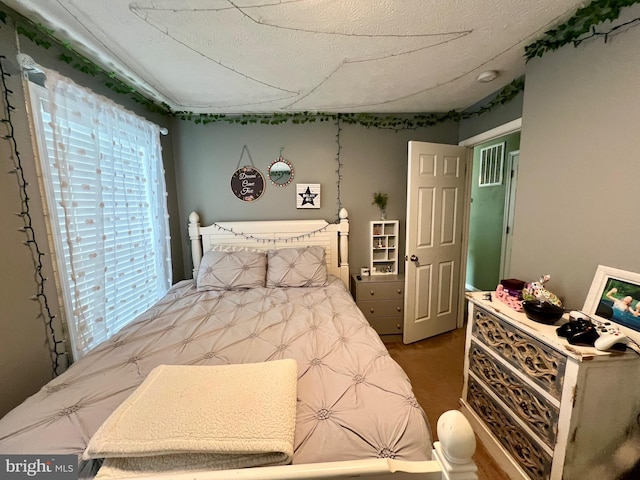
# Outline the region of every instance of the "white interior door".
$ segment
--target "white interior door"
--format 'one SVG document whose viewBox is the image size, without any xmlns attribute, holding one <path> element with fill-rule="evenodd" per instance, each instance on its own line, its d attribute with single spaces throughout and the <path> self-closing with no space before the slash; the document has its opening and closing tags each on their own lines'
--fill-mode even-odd
<svg viewBox="0 0 640 480">
<path fill-rule="evenodd" d="M 404 343 L 410 343 L 454 329 L 457 325 L 462 257 L 462 232 L 464 208 L 465 176 L 468 152 L 466 147 L 410 141 L 409 145 L 407 199 L 405 283 L 405 313 L 403 339 Z"/>
<path fill-rule="evenodd" d="M 509 152 L 507 162 L 507 171 L 505 203 L 504 227 L 501 252 L 500 273 L 500 278 L 506 278 L 509 276 L 512 245 L 515 208 L 515 199 L 517 184 L 517 180 L 519 164 L 519 150 L 513 152 Z"/>
</svg>

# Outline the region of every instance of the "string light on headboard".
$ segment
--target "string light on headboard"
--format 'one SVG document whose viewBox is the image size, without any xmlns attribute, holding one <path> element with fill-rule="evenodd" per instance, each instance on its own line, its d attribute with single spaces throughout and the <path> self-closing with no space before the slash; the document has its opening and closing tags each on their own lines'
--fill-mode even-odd
<svg viewBox="0 0 640 480">
<path fill-rule="evenodd" d="M 216 229 L 229 233 L 235 236 L 254 241 L 258 243 L 265 243 L 265 244 L 282 242 L 287 243 L 304 240 L 324 231 L 332 224 L 330 223 L 318 229 L 302 234 L 296 236 L 272 238 L 265 238 L 234 231 L 233 229 L 224 227 L 214 222 L 212 225 L 216 227 Z M 334 224 L 339 222 L 335 221 Z"/>
<path fill-rule="evenodd" d="M 342 128 L 340 123 L 341 119 L 341 114 L 337 114 L 336 121 L 336 127 L 337 131 L 336 136 L 337 150 L 336 155 L 337 171 L 336 169 L 337 179 L 337 208 L 338 216 L 342 207 L 341 196 L 341 185 L 342 175 L 341 170 L 343 165 L 341 161 L 341 139 L 340 137 Z"/>
<path fill-rule="evenodd" d="M 26 234 L 27 238 L 23 243 L 30 248 L 35 265 L 36 294 L 30 298 L 39 302 L 44 320 L 50 339 L 50 347 L 53 375 L 57 376 L 62 365 L 61 361 L 66 354 L 63 348 L 65 342 L 56 338 L 54 323 L 56 317 L 52 312 L 45 290 L 46 278 L 43 271 L 44 267 L 43 259 L 45 255 L 37 242 L 31 212 L 28 188 L 29 184 L 26 179 L 20 154 L 18 149 L 12 117 L 12 113 L 16 108 L 10 103 L 10 97 L 14 92 L 7 87 L 7 78 L 11 76 L 4 68 L 3 62 L 7 57 L 0 54 L 0 81 L 4 103 L 4 116 L 0 119 L 7 127 L 7 133 L 2 137 L 10 143 L 10 156 L 13 162 L 13 167 L 8 173 L 16 176 L 21 200 L 21 210 L 15 214 L 22 218 L 24 226 L 18 230 Z"/>
</svg>

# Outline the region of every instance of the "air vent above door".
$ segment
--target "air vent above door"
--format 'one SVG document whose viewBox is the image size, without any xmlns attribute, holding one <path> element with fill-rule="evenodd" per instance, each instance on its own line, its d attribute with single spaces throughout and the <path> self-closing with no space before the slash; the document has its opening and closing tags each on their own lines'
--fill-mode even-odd
<svg viewBox="0 0 640 480">
<path fill-rule="evenodd" d="M 504 151 L 506 142 L 501 142 L 501 143 L 480 149 L 480 165 L 479 186 L 483 187 L 501 185 L 503 180 Z"/>
</svg>

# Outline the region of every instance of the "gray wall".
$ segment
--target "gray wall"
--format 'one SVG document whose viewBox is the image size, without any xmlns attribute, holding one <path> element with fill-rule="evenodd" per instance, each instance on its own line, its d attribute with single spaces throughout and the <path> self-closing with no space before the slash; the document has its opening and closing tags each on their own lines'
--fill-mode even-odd
<svg viewBox="0 0 640 480">
<path fill-rule="evenodd" d="M 3 392 L 0 396 L 0 416 L 38 389 L 52 377 L 52 367 L 48 351 L 47 335 L 43 321 L 39 318 L 40 310 L 37 302 L 28 299 L 37 292 L 34 280 L 34 262 L 29 249 L 23 243 L 28 237 L 17 229 L 24 227 L 24 221 L 14 213 L 21 211 L 22 207 L 16 175 L 4 173 L 13 168 L 13 148 L 9 141 L 0 138 L 0 226 L 0 323 L 0 336 L 3 342 L 0 351 L 0 383 L 3 387 Z M 8 88 L 14 92 L 9 103 L 17 108 L 11 115 L 17 126 L 15 134 L 27 178 L 33 179 L 30 190 L 34 199 L 32 203 L 34 217 L 38 226 L 42 227 L 42 213 L 34 167 L 21 87 L 20 76 L 14 60 L 17 53 L 13 29 L 0 23 L 0 36 L 1 54 L 8 58 L 2 61 L 3 68 L 12 75 L 6 78 Z M 0 99 L 1 117 L 5 118 L 6 106 L 3 95 Z M 0 137 L 9 134 L 8 126 L 2 122 L 0 126 Z M 53 308 L 57 309 L 55 288 L 48 288 L 48 292 L 53 294 Z M 46 237 L 39 236 L 38 241 L 46 248 Z M 51 270 L 48 264 L 44 274 L 51 278 Z"/>
<path fill-rule="evenodd" d="M 521 118 L 524 95 L 521 91 L 516 97 L 509 102 L 499 106 L 479 116 L 473 116 L 460 122 L 459 135 L 459 141 L 465 140 L 469 138 L 505 124 L 516 119 Z M 496 96 L 497 92 L 464 110 L 470 112 L 476 111 L 479 107 L 488 103 Z"/>
<path fill-rule="evenodd" d="M 240 125 L 221 123 L 201 125 L 181 120 L 172 128 L 176 133 L 175 150 L 177 185 L 180 196 L 180 220 L 183 230 L 185 272 L 188 278 L 191 268 L 190 245 L 186 231 L 189 212 L 196 210 L 200 215 L 203 226 L 215 221 L 234 220 L 306 219 L 321 218 L 330 221 L 337 219 L 337 128 L 334 123 L 267 125 Z M 352 273 L 369 264 L 368 245 L 369 221 L 379 219 L 378 209 L 372 204 L 372 194 L 378 190 L 389 194 L 387 217 L 400 220 L 400 231 L 404 232 L 406 212 L 407 152 L 409 139 L 442 143 L 457 143 L 458 123 L 448 123 L 433 127 L 395 133 L 391 131 L 344 124 L 340 131 L 342 174 L 340 193 L 342 204 L 350 213 L 350 267 Z M 230 179 L 238 164 L 242 148 L 246 143 L 255 166 L 266 176 L 268 164 L 279 155 L 280 148 L 284 147 L 283 156 L 292 163 L 296 174 L 292 184 L 286 187 L 275 187 L 270 184 L 261 198 L 253 202 L 243 202 L 234 196 L 230 188 Z M 321 209 L 297 210 L 295 204 L 295 183 L 321 183 Z M 404 236 L 402 236 L 400 254 L 404 257 Z M 241 164 L 248 164 L 246 153 Z"/>
<path fill-rule="evenodd" d="M 527 64 L 520 161 L 511 265 L 511 275 L 526 281 L 547 273 L 552 276 L 547 288 L 561 296 L 569 308 L 581 308 L 598 263 L 640 273 L 640 222 L 637 215 L 640 202 L 640 110 L 638 47 L 640 43 L 640 28 L 632 28 L 609 39 L 606 44 L 600 39 L 584 42 L 577 48 L 567 46 Z M 640 16 L 640 5 L 623 10 L 622 22 Z"/>
<path fill-rule="evenodd" d="M 48 337 L 38 304 L 30 298 L 38 292 L 34 276 L 34 262 L 29 248 L 22 243 L 27 239 L 26 234 L 17 230 L 23 226 L 22 219 L 14 214 L 21 210 L 20 193 L 16 176 L 4 173 L 13 167 L 11 142 L 0 138 L 0 157 L 2 161 L 0 172 L 0 258 L 0 336 L 4 341 L 0 351 L 0 384 L 3 392 L 0 398 L 0 416 L 35 392 L 54 375 L 49 354 Z M 12 76 L 7 78 L 9 88 L 13 91 L 9 101 L 16 109 L 12 114 L 17 144 L 27 181 L 31 215 L 39 246 L 46 255 L 42 258 L 44 265 L 43 273 L 49 279 L 45 284 L 49 305 L 55 315 L 59 310 L 35 168 L 35 161 L 25 108 L 25 97 L 22 90 L 21 77 L 16 60 L 17 48 L 15 31 L 9 18 L 8 24 L 0 23 L 0 54 L 4 55 L 3 66 Z M 127 108 L 161 125 L 166 125 L 169 119 L 156 115 L 151 115 L 139 105 L 122 96 L 114 94 L 98 81 L 56 60 L 59 53 L 55 48 L 45 50 L 37 47 L 24 37 L 20 36 L 21 51 L 33 57 L 36 62 L 48 68 L 54 69 L 101 94 L 109 96 Z M 173 132 L 162 140 L 170 213 L 172 220 L 174 279 L 183 279 L 182 258 L 176 192 L 171 141 L 173 137 Z M 3 122 L 0 126 L 0 136 L 9 133 Z M 62 341 L 60 326 L 56 323 L 57 339 Z M 5 104 L 3 96 L 0 102 L 4 119 Z"/>
</svg>

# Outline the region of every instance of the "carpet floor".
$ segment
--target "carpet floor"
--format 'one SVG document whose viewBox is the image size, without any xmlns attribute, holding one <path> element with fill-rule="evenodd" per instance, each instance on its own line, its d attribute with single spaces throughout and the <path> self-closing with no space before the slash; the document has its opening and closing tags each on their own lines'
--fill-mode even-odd
<svg viewBox="0 0 640 480">
<path fill-rule="evenodd" d="M 436 422 L 440 415 L 446 411 L 459 408 L 463 384 L 463 374 L 465 329 L 458 329 L 422 341 L 407 345 L 400 342 L 386 343 L 391 356 L 405 371 L 410 378 L 416 398 L 427 414 L 435 441 L 437 437 Z M 508 480 L 507 476 L 492 459 L 477 437 L 477 449 L 473 458 L 478 468 L 478 474 L 479 480 Z"/>
</svg>

